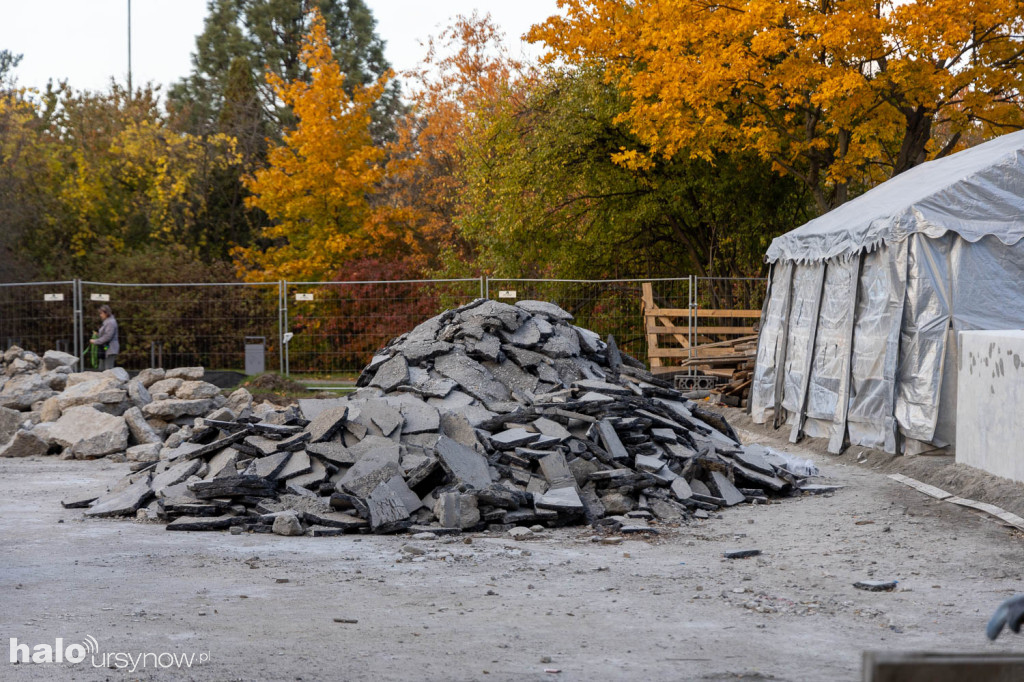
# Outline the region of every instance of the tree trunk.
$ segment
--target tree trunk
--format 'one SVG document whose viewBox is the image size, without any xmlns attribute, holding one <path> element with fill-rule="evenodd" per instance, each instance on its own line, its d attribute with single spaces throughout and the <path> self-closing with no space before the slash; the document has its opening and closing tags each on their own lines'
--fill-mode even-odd
<svg viewBox="0 0 1024 682">
<path fill-rule="evenodd" d="M 926 145 L 931 138 L 932 112 L 925 107 L 919 106 L 913 109 L 904 108 L 903 113 L 906 119 L 906 126 L 902 145 L 893 170 L 892 176 L 897 175 L 924 162 L 925 158 Z"/>
</svg>

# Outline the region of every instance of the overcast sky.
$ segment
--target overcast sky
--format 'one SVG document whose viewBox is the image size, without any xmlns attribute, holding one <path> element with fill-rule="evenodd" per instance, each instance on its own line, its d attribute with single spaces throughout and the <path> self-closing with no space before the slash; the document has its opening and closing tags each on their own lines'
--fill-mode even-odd
<svg viewBox="0 0 1024 682">
<path fill-rule="evenodd" d="M 46 0 L 42 3 L 23 0 L 0 0 L 0 48 L 24 56 L 15 74 L 22 86 L 41 88 L 50 80 L 68 79 L 70 86 L 80 89 L 106 89 L 111 78 L 125 83 L 127 72 L 127 0 Z M 489 13 L 506 34 L 514 52 L 521 47 L 519 38 L 530 26 L 557 12 L 557 0 L 366 0 L 377 20 L 378 34 L 387 42 L 387 55 L 397 72 L 417 66 L 425 52 L 419 43 L 448 24 L 451 17 L 472 12 Z M 135 86 L 151 81 L 165 86 L 188 73 L 196 34 L 201 33 L 207 0 L 132 0 L 132 73 Z M 527 55 L 536 56 L 537 47 L 521 44 Z"/>
</svg>

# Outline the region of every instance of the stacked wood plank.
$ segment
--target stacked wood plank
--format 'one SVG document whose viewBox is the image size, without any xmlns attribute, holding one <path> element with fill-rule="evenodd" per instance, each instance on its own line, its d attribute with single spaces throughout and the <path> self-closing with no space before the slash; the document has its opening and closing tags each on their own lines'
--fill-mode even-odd
<svg viewBox="0 0 1024 682">
<path fill-rule="evenodd" d="M 676 386 L 684 390 L 708 388 L 727 405 L 742 406 L 748 396 L 756 355 L 757 332 L 761 311 L 741 309 L 675 308 L 661 307 L 655 300 L 651 283 L 642 283 L 642 290 L 645 330 L 652 373 L 656 375 L 675 375 Z"/>
<path fill-rule="evenodd" d="M 717 378 L 717 386 L 711 390 L 712 395 L 717 396 L 718 402 L 736 407 L 741 407 L 746 405 L 756 360 L 757 336 L 752 335 L 727 341 L 702 345 L 692 348 L 693 356 L 683 361 L 680 367 L 688 373 L 692 372 Z"/>
</svg>

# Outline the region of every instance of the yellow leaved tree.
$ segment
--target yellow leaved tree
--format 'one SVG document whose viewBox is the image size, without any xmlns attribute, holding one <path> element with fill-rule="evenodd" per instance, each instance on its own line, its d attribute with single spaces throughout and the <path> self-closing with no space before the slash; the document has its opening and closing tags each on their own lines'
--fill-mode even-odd
<svg viewBox="0 0 1024 682">
<path fill-rule="evenodd" d="M 217 174 L 239 163 L 234 139 L 221 134 L 201 136 L 175 131 L 159 113 L 159 93 L 148 85 L 131 93 L 112 83 L 109 92 L 75 91 L 63 85 L 40 95 L 36 110 L 36 145 L 48 152 L 45 173 L 38 169 L 34 184 L 47 186 L 47 218 L 34 228 L 28 252 L 41 264 L 58 258 L 77 274 L 92 270 L 88 261 L 99 262 L 114 256 L 148 248 L 182 244 L 197 257 L 203 257 L 217 238 L 209 223 L 210 198 Z"/>
<path fill-rule="evenodd" d="M 297 119 L 295 127 L 284 135 L 282 144 L 269 149 L 268 166 L 243 179 L 251 194 L 249 205 L 266 213 L 273 224 L 262 231 L 256 246 L 234 250 L 244 276 L 251 280 L 286 279 L 297 281 L 329 280 L 345 262 L 379 253 L 383 247 L 375 237 L 369 197 L 382 177 L 383 150 L 374 144 L 369 133 L 373 103 L 383 94 L 388 74 L 371 87 L 357 87 L 350 98 L 342 87 L 346 79 L 333 55 L 323 19 L 315 11 L 300 56 L 310 79 L 287 82 L 270 72 L 266 77 L 279 98 L 292 109 Z"/>
<path fill-rule="evenodd" d="M 533 28 L 531 38 L 548 44 L 550 59 L 600 65 L 631 101 L 622 118 L 652 153 L 670 157 L 680 154 L 711 159 L 716 151 L 755 151 L 781 171 L 801 179 L 810 189 L 822 213 L 844 202 L 857 190 L 876 183 L 931 158 L 948 154 L 971 142 L 1024 126 L 1020 85 L 1024 72 L 1024 21 L 1018 0 L 742 0 L 726 3 L 709 0 L 559 0 L 564 12 Z M 622 149 L 616 159 L 630 167 L 644 167 L 651 158 L 632 149 Z"/>
</svg>

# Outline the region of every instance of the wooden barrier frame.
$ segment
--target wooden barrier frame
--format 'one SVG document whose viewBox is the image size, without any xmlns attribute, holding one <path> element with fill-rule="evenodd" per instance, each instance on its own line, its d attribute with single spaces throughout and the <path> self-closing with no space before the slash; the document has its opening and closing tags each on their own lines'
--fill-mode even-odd
<svg viewBox="0 0 1024 682">
<path fill-rule="evenodd" d="M 712 319 L 719 322 L 737 319 L 760 320 L 762 311 L 740 309 L 662 308 L 655 305 L 652 283 L 645 282 L 641 284 L 645 336 L 647 340 L 647 353 L 653 374 L 679 371 L 679 365 L 665 366 L 663 359 L 679 359 L 688 360 L 699 356 L 702 364 L 715 364 L 714 357 L 732 355 L 732 350 L 728 346 L 742 339 L 736 337 L 756 337 L 757 329 L 753 324 L 741 326 L 704 326 L 699 322 L 703 319 Z"/>
</svg>

